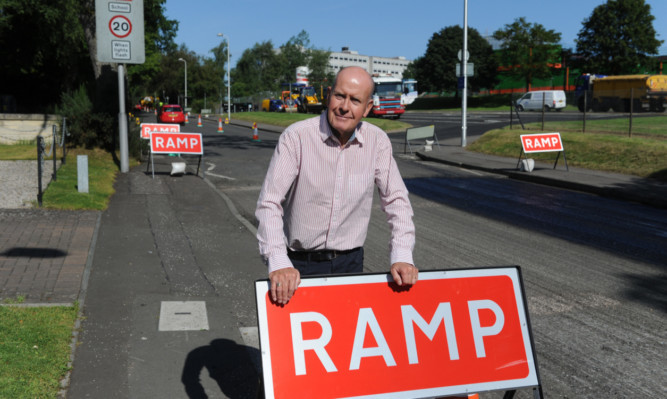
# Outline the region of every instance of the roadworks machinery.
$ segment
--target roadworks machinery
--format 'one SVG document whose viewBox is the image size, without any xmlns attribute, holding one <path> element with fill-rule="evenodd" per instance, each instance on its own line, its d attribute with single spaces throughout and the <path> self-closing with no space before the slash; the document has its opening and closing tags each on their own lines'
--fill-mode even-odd
<svg viewBox="0 0 667 399">
<path fill-rule="evenodd" d="M 585 108 L 597 112 L 606 112 L 611 109 L 617 112 L 629 112 L 632 106 L 632 112 L 648 111 L 655 112 L 664 112 L 667 98 L 667 75 L 638 75 L 604 76 L 585 74 L 578 79 L 576 92 L 578 109 L 583 112 Z"/>
</svg>

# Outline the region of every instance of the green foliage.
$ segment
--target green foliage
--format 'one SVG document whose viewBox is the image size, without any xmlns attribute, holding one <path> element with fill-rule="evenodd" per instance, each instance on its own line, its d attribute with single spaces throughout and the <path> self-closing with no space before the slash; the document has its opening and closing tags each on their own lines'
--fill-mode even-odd
<svg viewBox="0 0 667 399">
<path fill-rule="evenodd" d="M 68 369 L 71 337 L 77 313 L 77 307 L 26 307 L 0 306 L 0 360 L 0 398 L 58 398 L 59 383 Z"/>
<path fill-rule="evenodd" d="M 164 12 L 166 0 L 144 0 L 145 59 L 145 64 L 128 64 L 128 79 L 130 91 L 130 98 L 135 99 L 142 98 L 147 95 L 153 95 L 156 89 L 157 83 L 164 79 L 164 71 L 163 58 L 177 51 L 177 47 L 174 41 L 178 28 L 178 21 L 167 19 Z"/>
<path fill-rule="evenodd" d="M 607 3 L 597 6 L 593 11 L 590 17 L 584 20 L 577 41 L 577 51 L 582 57 L 584 70 L 596 73 L 614 75 L 641 73 L 654 69 L 654 61 L 648 55 L 658 55 L 658 49 L 663 41 L 656 39 L 656 32 L 653 26 L 654 17 L 651 13 L 651 7 L 643 0 L 608 0 Z"/>
<path fill-rule="evenodd" d="M 79 210 L 106 210 L 109 200 L 114 191 L 113 187 L 119 168 L 115 163 L 111 153 L 99 149 L 91 150 L 84 150 L 79 148 L 67 153 L 68 162 L 62 164 L 58 172 L 57 180 L 51 182 L 43 195 L 43 206 L 50 209 Z M 76 155 L 87 155 L 88 161 L 89 193 L 80 193 L 77 188 L 78 179 Z M 140 136 L 137 131 L 136 137 Z"/>
<path fill-rule="evenodd" d="M 500 65 L 507 67 L 509 75 L 524 79 L 527 91 L 535 78 L 544 79 L 553 75 L 549 63 L 559 62 L 561 51 L 559 44 L 562 35 L 552 30 L 547 30 L 540 24 L 527 22 L 524 16 L 516 19 L 512 24 L 506 24 L 504 28 L 493 33 L 493 37 L 502 42 L 502 50 L 498 54 Z"/>
<path fill-rule="evenodd" d="M 302 30 L 298 35 L 292 37 L 284 44 L 280 46 L 278 55 L 274 51 L 274 47 L 271 41 L 257 43 L 250 49 L 246 49 L 237 63 L 232 75 L 232 97 L 240 97 L 255 96 L 261 93 L 278 93 L 286 88 L 281 84 L 295 82 L 296 67 L 305 66 L 310 70 L 309 80 L 312 85 L 317 87 L 321 85 L 326 86 L 330 85 L 333 80 L 333 74 L 326 71 L 330 52 L 311 48 L 308 33 Z"/>
<path fill-rule="evenodd" d="M 625 133 L 627 121 L 623 119 L 587 121 L 585 134 L 581 132 L 581 121 L 563 122 L 550 122 L 547 131 L 560 131 L 567 153 L 567 165 L 596 170 L 628 174 L 665 180 L 667 168 L 664 155 L 667 151 L 667 143 L 660 132 L 664 131 L 667 124 L 667 120 L 663 117 L 638 118 L 644 127 L 653 126 L 649 128 L 638 127 L 636 136 L 630 137 Z M 525 130 L 517 129 L 511 130 L 507 128 L 493 130 L 486 133 L 467 147 L 468 150 L 478 152 L 509 157 L 517 157 L 521 150 L 519 135 L 541 132 L 539 124 L 527 124 Z M 553 162 L 556 156 L 552 153 L 531 153 L 531 158 L 546 162 Z"/>
<path fill-rule="evenodd" d="M 99 147 L 107 149 L 113 149 L 113 132 L 117 132 L 116 122 L 111 114 L 100 112 L 95 112 L 91 101 L 85 88 L 82 84 L 78 89 L 72 92 L 66 92 L 61 97 L 61 102 L 57 109 L 58 114 L 65 116 L 67 119 L 67 124 L 70 135 L 67 139 L 68 146 L 84 146 L 87 148 Z"/>
<path fill-rule="evenodd" d="M 3 78 L 2 92 L 15 98 L 18 112 L 43 112 L 52 111 L 52 106 L 58 101 L 61 91 L 75 89 L 83 79 L 91 79 L 92 70 L 86 49 L 84 33 L 78 19 L 82 8 L 80 0 L 3 0 L 0 4 L 0 57 L 3 61 L 0 65 L 0 74 Z"/>
<path fill-rule="evenodd" d="M 404 76 L 413 77 L 419 81 L 420 89 L 424 91 L 438 92 L 447 91 L 456 91 L 458 80 L 456 76 L 455 64 L 458 60 L 457 55 L 462 48 L 463 40 L 463 28 L 459 26 L 451 26 L 443 29 L 439 32 L 434 33 L 429 41 L 425 55 L 417 59 L 410 64 Z M 473 91 L 491 87 L 496 83 L 497 64 L 493 56 L 493 50 L 490 44 L 473 28 L 468 27 L 468 51 L 470 55 L 469 62 L 475 64 L 475 76 L 468 79 L 468 87 Z"/>
</svg>

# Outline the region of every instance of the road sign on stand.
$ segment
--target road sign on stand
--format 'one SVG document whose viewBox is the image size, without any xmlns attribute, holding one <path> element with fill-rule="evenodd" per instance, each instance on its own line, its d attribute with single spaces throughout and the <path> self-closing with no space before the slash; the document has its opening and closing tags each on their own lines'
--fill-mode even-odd
<svg viewBox="0 0 667 399">
<path fill-rule="evenodd" d="M 97 61 L 101 62 L 140 64 L 145 62 L 144 25 L 144 19 L 143 0 L 95 0 L 96 12 Z"/>
</svg>

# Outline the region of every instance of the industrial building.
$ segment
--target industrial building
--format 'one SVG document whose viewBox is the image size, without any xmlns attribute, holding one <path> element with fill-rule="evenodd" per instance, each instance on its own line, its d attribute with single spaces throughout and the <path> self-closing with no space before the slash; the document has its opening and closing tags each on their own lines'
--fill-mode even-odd
<svg viewBox="0 0 667 399">
<path fill-rule="evenodd" d="M 350 66 L 358 66 L 364 68 L 371 74 L 390 74 L 401 79 L 404 71 L 411 61 L 402 56 L 394 57 L 385 57 L 362 55 L 355 51 L 349 49 L 349 47 L 342 47 L 341 52 L 331 52 L 329 59 L 328 71 L 335 74 L 342 68 Z"/>
</svg>

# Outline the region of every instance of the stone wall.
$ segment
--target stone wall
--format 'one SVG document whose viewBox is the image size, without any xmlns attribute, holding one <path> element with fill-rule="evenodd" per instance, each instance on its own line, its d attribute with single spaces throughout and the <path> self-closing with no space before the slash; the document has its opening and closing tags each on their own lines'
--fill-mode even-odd
<svg viewBox="0 0 667 399">
<path fill-rule="evenodd" d="M 60 134 L 60 126 L 62 122 L 62 117 L 57 115 L 39 114 L 0 114 L 0 144 L 14 144 L 23 141 L 30 141 L 35 140 L 38 135 L 45 137 L 51 137 L 53 130 L 55 124 Z"/>
</svg>

